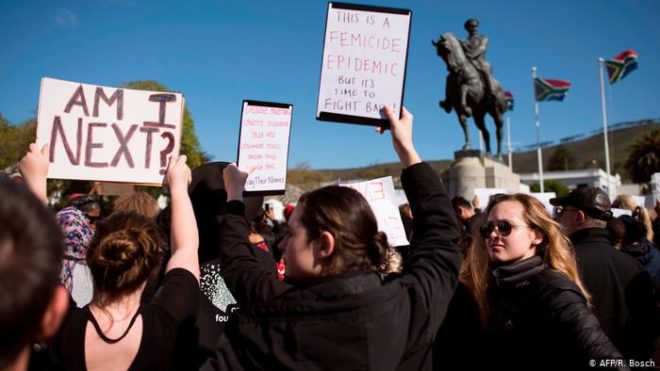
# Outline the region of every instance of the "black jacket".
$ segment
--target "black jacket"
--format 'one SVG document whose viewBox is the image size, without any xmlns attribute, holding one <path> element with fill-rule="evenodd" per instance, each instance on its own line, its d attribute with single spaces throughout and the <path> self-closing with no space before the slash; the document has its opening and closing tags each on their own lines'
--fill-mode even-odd
<svg viewBox="0 0 660 371">
<path fill-rule="evenodd" d="M 455 242 L 459 235 L 451 204 L 435 171 L 426 162 L 404 169 L 402 182 L 414 214 L 414 230 L 411 254 L 401 274 L 395 274 L 383 279 L 376 273 L 356 272 L 320 279 L 306 287 L 293 286 L 264 273 L 258 262 L 247 253 L 247 227 L 242 217 L 228 215 L 222 229 L 222 269 L 225 280 L 242 309 L 228 323 L 218 344 L 215 359 L 209 360 L 203 369 L 227 369 L 270 370 L 293 369 L 318 370 L 430 370 L 432 341 L 444 317 L 449 300 L 456 286 L 461 257 Z"/>
<path fill-rule="evenodd" d="M 494 269 L 495 278 L 487 294 L 491 309 L 490 317 L 486 330 L 486 342 L 483 347 L 487 354 L 485 367 L 496 370 L 588 370 L 594 368 L 588 361 L 595 360 L 621 358 L 620 354 L 602 330 L 596 318 L 588 308 L 586 300 L 579 288 L 562 273 L 545 267 L 540 255 L 528 259 Z"/>
<path fill-rule="evenodd" d="M 653 343 L 660 333 L 660 322 L 653 281 L 642 265 L 629 255 L 615 249 L 611 244 L 608 231 L 602 228 L 589 228 L 575 231 L 570 237 L 574 247 L 578 265 L 584 284 L 592 296 L 595 314 L 605 332 L 625 357 L 637 360 L 648 360 L 654 352 Z"/>
</svg>

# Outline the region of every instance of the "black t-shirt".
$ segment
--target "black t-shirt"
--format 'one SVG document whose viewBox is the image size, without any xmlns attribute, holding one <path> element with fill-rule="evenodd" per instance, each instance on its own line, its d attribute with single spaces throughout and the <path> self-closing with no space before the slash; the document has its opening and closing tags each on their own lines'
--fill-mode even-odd
<svg viewBox="0 0 660 371">
<path fill-rule="evenodd" d="M 198 308 L 200 291 L 198 282 L 190 272 L 181 268 L 176 268 L 166 274 L 161 285 L 150 304 L 142 303 L 139 311 L 142 318 L 143 326 L 142 336 L 139 349 L 128 370 L 165 370 L 170 368 L 178 327 L 184 321 L 195 316 Z M 84 310 L 71 304 L 63 324 L 53 343 L 53 351 L 61 363 L 62 368 L 68 370 L 86 370 L 85 357 L 85 334 L 88 318 Z"/>
</svg>

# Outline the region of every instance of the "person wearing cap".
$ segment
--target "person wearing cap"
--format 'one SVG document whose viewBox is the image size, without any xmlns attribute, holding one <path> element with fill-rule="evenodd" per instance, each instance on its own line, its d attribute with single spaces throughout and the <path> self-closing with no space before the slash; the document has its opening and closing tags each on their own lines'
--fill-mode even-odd
<svg viewBox="0 0 660 371">
<path fill-rule="evenodd" d="M 660 322 L 652 280 L 643 267 L 633 258 L 613 247 L 607 227 L 607 223 L 612 217 L 610 197 L 602 190 L 594 187 L 582 187 L 573 190 L 567 196 L 550 199 L 550 203 L 556 207 L 555 211 L 557 220 L 565 229 L 573 245 L 582 278 L 588 290 L 592 294 L 595 313 L 603 329 L 627 359 L 648 359 L 653 353 L 653 344 L 659 335 Z"/>
</svg>

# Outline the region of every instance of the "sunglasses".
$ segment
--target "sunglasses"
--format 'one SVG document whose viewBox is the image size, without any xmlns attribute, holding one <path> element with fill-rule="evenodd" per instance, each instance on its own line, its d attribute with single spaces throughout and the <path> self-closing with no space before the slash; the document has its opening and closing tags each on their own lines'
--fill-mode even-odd
<svg viewBox="0 0 660 371">
<path fill-rule="evenodd" d="M 491 234 L 496 227 L 501 236 L 505 237 L 510 235 L 514 228 L 529 228 L 529 225 L 514 225 L 506 221 L 501 221 L 497 223 L 488 222 L 480 226 L 479 230 L 480 234 L 484 239 L 488 239 Z"/>
<path fill-rule="evenodd" d="M 579 211 L 579 209 L 575 208 L 564 207 L 562 206 L 556 206 L 554 210 L 555 214 L 557 217 L 561 217 L 564 213 L 572 211 Z"/>
</svg>

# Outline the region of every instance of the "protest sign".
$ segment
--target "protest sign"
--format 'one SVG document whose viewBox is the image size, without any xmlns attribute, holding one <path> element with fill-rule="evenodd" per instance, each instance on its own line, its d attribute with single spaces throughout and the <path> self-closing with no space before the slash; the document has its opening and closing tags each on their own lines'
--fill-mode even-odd
<svg viewBox="0 0 660 371">
<path fill-rule="evenodd" d="M 316 119 L 388 127 L 389 123 L 380 110 L 385 105 L 390 105 L 399 116 L 402 109 L 411 18 L 412 14 L 410 10 L 330 2 L 328 6 Z"/>
<path fill-rule="evenodd" d="M 237 163 L 242 169 L 255 168 L 247 178 L 245 189 L 247 193 L 257 195 L 280 195 L 285 193 L 288 158 L 288 152 L 293 105 L 288 104 L 244 100 L 242 110 Z"/>
<path fill-rule="evenodd" d="M 550 199 L 556 197 L 556 193 L 554 192 L 546 192 L 542 193 L 538 192 L 539 193 L 531 193 L 530 195 L 534 197 L 538 200 L 543 204 L 548 215 L 553 216 L 554 214 L 554 206 L 550 204 Z"/>
<path fill-rule="evenodd" d="M 651 183 L 651 186 L 653 197 L 651 201 L 651 205 L 647 205 L 647 207 L 654 207 L 656 201 L 660 201 L 660 172 L 657 172 L 652 175 L 650 185 Z"/>
<path fill-rule="evenodd" d="M 499 194 L 505 194 L 510 193 L 506 189 L 498 188 L 473 188 L 474 195 L 477 199 L 479 207 L 480 208 L 485 210 L 489 202 L 492 195 Z M 472 201 L 471 199 L 467 201 Z"/>
<path fill-rule="evenodd" d="M 42 78 L 38 114 L 37 143 L 40 147 L 46 143 L 50 144 L 48 178 L 106 181 L 124 182 L 159 185 L 163 182 L 169 156 L 179 153 L 184 102 L 181 94 L 175 93 L 143 91 L 90 85 L 47 78 Z"/>
<path fill-rule="evenodd" d="M 395 192 L 392 177 L 384 177 L 362 182 L 343 184 L 339 184 L 342 186 L 353 188 L 363 195 L 371 207 L 376 217 L 379 229 L 387 235 L 388 241 L 391 246 L 402 246 L 409 245 L 399 211 L 398 206 L 398 201 Z"/>
</svg>

